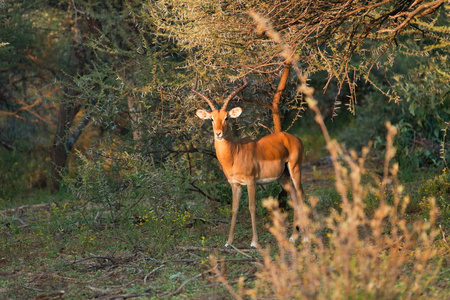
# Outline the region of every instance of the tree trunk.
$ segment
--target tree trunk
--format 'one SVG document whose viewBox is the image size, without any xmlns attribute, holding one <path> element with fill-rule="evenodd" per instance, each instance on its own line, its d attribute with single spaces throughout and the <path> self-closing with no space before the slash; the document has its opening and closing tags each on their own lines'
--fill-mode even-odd
<svg viewBox="0 0 450 300">
<path fill-rule="evenodd" d="M 135 106 L 133 99 L 130 95 L 127 99 L 128 106 L 129 110 L 129 114 L 131 119 L 131 124 L 133 140 L 137 142 L 141 141 L 142 136 L 142 132 L 139 128 L 139 124 L 141 121 L 141 114 Z"/>
<path fill-rule="evenodd" d="M 65 103 L 62 103 L 59 110 L 56 131 L 52 148 L 52 160 L 53 164 L 51 170 L 52 177 L 51 180 L 51 193 L 58 191 L 60 186 L 61 176 L 66 164 L 68 156 L 68 150 L 66 146 L 67 141 L 67 137 L 68 131 L 76 115 L 80 109 L 79 105 L 72 106 Z"/>
<path fill-rule="evenodd" d="M 280 107 L 281 97 L 285 89 L 290 72 L 291 67 L 291 63 L 285 62 L 283 68 L 283 69 L 278 87 L 273 99 L 272 106 L 272 112 L 274 128 L 274 132 L 282 132 Z"/>
<path fill-rule="evenodd" d="M 79 104 L 76 104 L 76 96 L 80 93 L 68 87 L 65 93 L 65 97 L 68 97 L 60 105 L 55 135 L 52 150 L 52 157 L 53 165 L 51 171 L 52 175 L 51 192 L 52 193 L 59 190 L 62 172 L 66 166 L 68 155 L 70 149 L 67 148 L 69 139 L 68 134 L 71 126 L 76 115 L 79 111 L 81 107 Z M 74 21 L 71 30 L 73 34 L 73 39 L 72 43 L 73 49 L 73 64 L 76 68 L 77 74 L 82 75 L 85 73 L 86 69 L 85 67 L 88 61 L 86 50 L 83 46 L 83 37 L 79 27 L 79 18 L 76 9 L 70 3 L 69 6 L 68 13 L 74 13 Z M 72 146 L 76 142 L 72 140 L 70 142 Z"/>
</svg>

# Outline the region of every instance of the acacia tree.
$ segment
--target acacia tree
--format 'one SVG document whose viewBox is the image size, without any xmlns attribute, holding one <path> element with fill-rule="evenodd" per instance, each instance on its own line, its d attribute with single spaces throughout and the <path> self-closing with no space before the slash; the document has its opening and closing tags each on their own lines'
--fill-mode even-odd
<svg viewBox="0 0 450 300">
<path fill-rule="evenodd" d="M 286 84 L 294 59 L 296 68 L 301 68 L 306 73 L 326 72 L 328 78 L 325 84 L 325 90 L 334 80 L 338 88 L 338 95 L 345 86 L 349 96 L 348 109 L 354 114 L 356 101 L 356 85 L 358 81 L 364 80 L 376 85 L 373 72 L 374 67 L 386 71 L 392 63 L 395 52 L 399 50 L 418 55 L 423 53 L 413 53 L 406 41 L 420 35 L 423 41 L 423 51 L 444 52 L 450 44 L 446 35 L 448 27 L 436 26 L 447 15 L 446 0 L 423 1 L 393 0 L 356 2 L 352 1 L 291 1 L 287 0 L 269 1 L 258 0 L 241 2 L 227 1 L 187 1 L 169 0 L 152 2 L 144 5 L 144 13 L 150 15 L 156 23 L 159 35 L 176 40 L 180 48 L 188 54 L 185 67 L 201 77 L 213 89 L 213 81 L 236 78 L 252 74 L 254 90 L 239 100 L 251 102 L 272 110 L 275 131 L 281 130 L 280 111 L 280 99 Z M 398 101 L 398 96 L 387 91 L 382 91 L 388 98 Z M 335 100 L 333 114 L 340 107 L 341 103 Z M 295 98 L 296 93 L 291 91 L 288 97 Z M 259 28 L 255 31 L 255 15 Z M 251 12 L 255 12 L 254 17 L 250 17 Z M 250 93 L 254 98 L 248 98 Z M 268 92 L 266 86 L 270 87 Z"/>
</svg>

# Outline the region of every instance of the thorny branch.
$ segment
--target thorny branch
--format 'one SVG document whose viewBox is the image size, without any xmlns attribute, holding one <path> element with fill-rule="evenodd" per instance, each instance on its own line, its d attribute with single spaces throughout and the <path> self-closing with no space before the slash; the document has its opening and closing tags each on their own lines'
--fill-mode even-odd
<svg viewBox="0 0 450 300">
<path fill-rule="evenodd" d="M 435 13 L 447 0 L 440 0 L 429 1 L 423 0 L 414 0 L 354 1 L 305 1 L 285 1 L 279 0 L 260 8 L 249 11 L 249 15 L 255 20 L 257 26 L 256 31 L 260 34 L 264 33 L 271 41 L 278 45 L 278 55 L 284 58 L 284 64 L 295 61 L 294 68 L 300 63 L 304 65 L 305 69 L 313 71 L 323 70 L 328 72 L 327 87 L 333 78 L 337 80 L 339 93 L 344 85 L 349 85 L 349 110 L 354 113 L 356 98 L 355 86 L 361 75 L 366 78 L 374 66 L 379 63 L 380 57 L 386 54 L 390 46 L 397 45 L 397 37 L 404 33 L 406 28 L 411 25 L 411 29 L 423 32 L 428 31 L 415 24 L 416 19 Z M 379 54 L 367 56 L 367 60 L 358 67 L 349 64 L 356 53 L 364 57 L 364 53 L 370 53 L 362 46 L 365 40 L 373 40 L 381 43 Z M 274 63 L 274 56 L 270 54 L 271 59 L 265 60 L 258 66 L 254 66 L 255 69 L 267 68 L 267 63 Z M 333 114 L 334 116 L 341 103 L 336 99 Z M 435 39 L 444 38 L 433 35 Z M 278 61 L 279 66 L 283 63 Z"/>
</svg>

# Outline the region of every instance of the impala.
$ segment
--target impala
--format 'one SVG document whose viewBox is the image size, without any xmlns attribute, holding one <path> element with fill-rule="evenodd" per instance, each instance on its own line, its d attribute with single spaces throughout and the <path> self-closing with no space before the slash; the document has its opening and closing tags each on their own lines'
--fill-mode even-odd
<svg viewBox="0 0 450 300">
<path fill-rule="evenodd" d="M 255 196 L 257 184 L 266 184 L 277 181 L 292 199 L 294 211 L 294 232 L 290 239 L 294 241 L 298 238 L 299 225 L 299 204 L 304 198 L 303 190 L 301 182 L 301 170 L 303 155 L 303 146 L 300 139 L 288 133 L 280 132 L 271 134 L 256 140 L 242 139 L 234 140 L 230 132 L 229 119 L 239 117 L 243 110 L 239 106 L 228 111 L 226 109 L 228 104 L 236 95 L 247 87 L 248 83 L 244 78 L 244 84 L 228 96 L 219 111 L 210 99 L 196 90 L 197 82 L 192 90 L 193 93 L 207 102 L 211 108 L 211 112 L 201 109 L 196 110 L 196 115 L 203 120 L 212 119 L 216 154 L 225 175 L 232 188 L 232 219 L 228 239 L 225 246 L 232 245 L 238 209 L 241 196 L 241 189 L 243 185 L 247 185 L 253 235 L 251 247 L 257 247 L 258 241 L 255 218 Z"/>
</svg>

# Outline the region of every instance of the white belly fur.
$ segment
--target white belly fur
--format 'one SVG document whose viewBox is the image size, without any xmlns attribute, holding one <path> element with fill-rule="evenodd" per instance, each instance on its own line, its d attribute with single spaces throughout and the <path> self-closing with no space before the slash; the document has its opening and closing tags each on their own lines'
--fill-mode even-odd
<svg viewBox="0 0 450 300">
<path fill-rule="evenodd" d="M 234 180 L 229 180 L 229 183 L 232 184 L 246 185 L 248 184 L 244 181 Z"/>
<path fill-rule="evenodd" d="M 265 178 L 256 180 L 256 183 L 259 184 L 266 184 L 271 183 L 278 180 L 279 178 L 280 177 L 276 177 L 272 178 Z"/>
<path fill-rule="evenodd" d="M 279 178 L 280 177 L 276 177 L 272 178 L 265 178 L 256 180 L 256 184 L 258 184 L 262 185 L 274 182 L 278 180 Z M 243 180 L 242 181 L 236 180 L 232 180 L 228 182 L 231 184 L 234 184 L 247 185 L 247 182 Z"/>
</svg>

